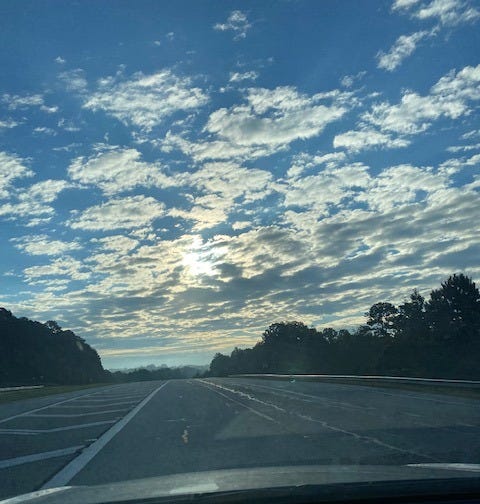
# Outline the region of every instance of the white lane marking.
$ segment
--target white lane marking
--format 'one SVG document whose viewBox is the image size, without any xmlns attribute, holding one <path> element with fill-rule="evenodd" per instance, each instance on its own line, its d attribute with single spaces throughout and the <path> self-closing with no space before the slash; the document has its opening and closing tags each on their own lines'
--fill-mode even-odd
<svg viewBox="0 0 480 504">
<path fill-rule="evenodd" d="M 295 411 L 288 411 L 272 403 L 261 401 L 240 391 L 222 386 L 206 380 L 198 380 L 198 381 L 211 384 L 245 397 L 250 400 L 255 400 L 265 405 L 281 411 L 292 416 L 297 417 L 303 420 L 320 424 L 326 429 L 344 434 L 363 442 L 370 443 L 398 452 L 411 454 L 432 460 L 437 460 L 436 458 L 422 453 L 392 445 L 374 437 L 359 434 L 353 431 L 346 430 L 332 425 L 323 420 L 317 419 L 307 415 L 304 415 Z"/>
<path fill-rule="evenodd" d="M 124 417 L 103 434 L 98 440 L 89 446 L 77 457 L 71 461 L 61 470 L 42 486 L 42 489 L 64 486 L 90 462 L 105 446 L 110 441 L 115 437 L 156 394 L 170 382 L 166 381 L 149 394 L 146 398 L 133 409 Z"/>
<path fill-rule="evenodd" d="M 105 402 L 112 401 L 125 400 L 129 399 L 133 401 L 134 400 L 139 400 L 145 396 L 144 394 L 142 395 L 117 396 L 107 397 L 99 399 L 95 398 L 79 399 L 79 402 Z"/>
<path fill-rule="evenodd" d="M 83 404 L 85 405 L 79 404 L 75 404 L 77 405 L 72 405 L 58 406 L 58 408 L 81 408 L 85 409 L 92 408 L 97 408 L 100 406 L 97 404 Z M 107 407 L 122 405 L 129 404 L 131 405 L 136 403 L 139 401 L 126 401 L 122 402 L 112 403 L 102 405 L 102 407 L 108 406 Z"/>
<path fill-rule="evenodd" d="M 34 491 L 27 494 L 23 494 L 15 497 L 13 497 L 0 501 L 0 504 L 24 504 L 29 501 L 56 493 L 63 492 L 73 487 L 65 486 L 64 487 L 41 490 Z"/>
<path fill-rule="evenodd" d="M 254 402 L 271 407 L 272 408 L 276 409 L 281 412 L 285 414 L 286 410 L 272 403 L 262 401 L 254 396 L 238 390 L 232 389 L 216 383 L 205 380 L 199 379 L 198 381 L 205 384 L 208 384 L 220 389 L 231 392 Z"/>
<path fill-rule="evenodd" d="M 36 432 L 26 431 L 18 431 L 5 429 L 1 429 L 3 430 L 0 430 L 0 436 L 5 435 L 37 435 L 37 433 Z M 1 504 L 1 500 L 0 503 Z"/>
<path fill-rule="evenodd" d="M 0 460 L 0 469 L 37 461 L 42 460 L 59 457 L 72 454 L 82 449 L 85 445 L 79 445 L 72 447 L 39 453 L 23 456 L 12 458 L 10 459 Z"/>
<path fill-rule="evenodd" d="M 73 425 L 48 429 L 0 429 L 0 434 L 40 434 L 51 433 L 90 427 L 102 425 L 109 424 L 116 422 L 118 420 L 106 420 L 108 421 L 103 421 L 87 423 Z"/>
<path fill-rule="evenodd" d="M 123 409 L 106 410 L 94 412 L 87 413 L 65 414 L 32 414 L 28 415 L 29 418 L 33 417 L 38 418 L 66 418 L 79 417 L 97 415 L 115 413 L 127 411 L 131 408 L 121 408 Z"/>
<path fill-rule="evenodd" d="M 94 393 L 89 393 L 76 396 L 75 397 L 51 403 L 45 406 L 26 411 L 0 420 L 0 424 L 8 421 L 13 419 L 28 415 L 28 414 L 33 413 L 44 410 L 51 407 L 62 404 L 74 401 L 81 398 L 97 394 L 101 392 L 92 392 Z"/>
<path fill-rule="evenodd" d="M 268 420 L 277 424 L 281 423 L 271 417 L 249 406 L 244 404 L 237 400 L 222 393 L 217 390 L 213 389 L 207 385 L 201 380 L 198 381 L 202 382 L 204 387 L 217 394 L 247 409 L 258 416 Z"/>
<path fill-rule="evenodd" d="M 406 464 L 410 467 L 431 468 L 439 469 L 456 470 L 471 472 L 480 472 L 480 464 L 455 463 L 421 463 L 419 464 Z"/>
<path fill-rule="evenodd" d="M 278 392 L 282 392 L 284 396 L 292 395 L 316 400 L 316 402 L 320 402 L 327 403 L 331 407 L 335 407 L 345 409 L 359 410 L 363 412 L 368 412 L 365 410 L 373 410 L 377 411 L 379 408 L 363 406 L 359 406 L 349 403 L 339 401 L 335 401 L 328 398 L 294 391 L 286 389 L 273 387 L 263 385 L 255 384 L 234 383 L 237 387 L 250 387 L 264 388 L 268 390 L 274 390 Z M 374 416 L 378 416 L 376 412 Z"/>
</svg>

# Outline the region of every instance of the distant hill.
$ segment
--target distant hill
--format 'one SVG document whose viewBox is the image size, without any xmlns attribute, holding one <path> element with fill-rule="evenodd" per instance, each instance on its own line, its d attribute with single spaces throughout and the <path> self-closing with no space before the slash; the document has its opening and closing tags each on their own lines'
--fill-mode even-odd
<svg viewBox="0 0 480 504">
<path fill-rule="evenodd" d="M 106 380 L 106 375 L 97 352 L 80 337 L 70 330 L 63 330 L 54 320 L 43 323 L 37 322 L 24 317 L 18 318 L 5 308 L 0 308 L 0 386 L 35 384 L 85 384 L 98 382 Z"/>
</svg>

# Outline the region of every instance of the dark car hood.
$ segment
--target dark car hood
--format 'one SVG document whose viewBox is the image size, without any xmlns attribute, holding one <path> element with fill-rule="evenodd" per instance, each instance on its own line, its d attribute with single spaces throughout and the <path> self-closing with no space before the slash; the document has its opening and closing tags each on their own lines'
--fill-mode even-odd
<svg viewBox="0 0 480 504">
<path fill-rule="evenodd" d="M 138 501 L 184 502 L 199 499 L 210 502 L 216 502 L 215 496 L 222 498 L 217 502 L 246 502 L 252 498 L 288 495 L 291 500 L 296 491 L 313 492 L 317 501 L 326 500 L 331 501 L 373 496 L 378 497 L 404 494 L 433 493 L 444 495 L 448 488 L 452 491 L 461 492 L 464 487 L 470 491 L 480 490 L 480 466 L 464 464 L 417 464 L 408 466 L 328 466 L 322 465 L 266 467 L 224 470 L 179 474 L 90 486 L 71 486 L 37 491 L 0 502 L 0 504 L 12 503 L 57 504 L 94 504 L 115 502 Z"/>
</svg>

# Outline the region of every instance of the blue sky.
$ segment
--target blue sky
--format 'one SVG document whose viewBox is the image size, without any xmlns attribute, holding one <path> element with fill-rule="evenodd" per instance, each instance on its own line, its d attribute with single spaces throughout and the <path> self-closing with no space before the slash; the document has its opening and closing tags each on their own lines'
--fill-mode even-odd
<svg viewBox="0 0 480 504">
<path fill-rule="evenodd" d="M 452 272 L 462 271 L 479 280 L 480 96 L 480 6 L 471 0 L 320 1 L 237 2 L 223 1 L 130 2 L 3 1 L 0 5 L 0 193 L 0 303 L 18 315 L 43 321 L 53 319 L 72 329 L 97 348 L 107 368 L 152 363 L 207 363 L 215 352 L 253 344 L 270 322 L 296 319 L 315 326 L 351 327 L 361 322 L 368 307 L 379 300 L 400 302 L 416 287 L 425 295 Z"/>
</svg>

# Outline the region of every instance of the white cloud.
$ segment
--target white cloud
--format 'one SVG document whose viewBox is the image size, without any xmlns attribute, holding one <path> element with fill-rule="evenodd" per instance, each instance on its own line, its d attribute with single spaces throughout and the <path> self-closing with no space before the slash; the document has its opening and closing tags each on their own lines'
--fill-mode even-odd
<svg viewBox="0 0 480 504">
<path fill-rule="evenodd" d="M 86 91 L 87 87 L 87 81 L 83 69 L 78 68 L 62 72 L 59 74 L 59 78 L 65 85 L 67 90 L 77 93 L 82 93 Z"/>
<path fill-rule="evenodd" d="M 59 56 L 55 58 L 55 62 L 62 65 L 66 63 L 66 60 L 60 56 Z"/>
<path fill-rule="evenodd" d="M 98 90 L 87 98 L 83 107 L 96 111 L 101 109 L 126 124 L 131 124 L 148 132 L 154 127 L 162 123 L 164 119 L 178 111 L 191 111 L 207 103 L 208 97 L 200 88 L 192 86 L 191 78 L 177 76 L 169 70 L 164 70 L 155 74 L 145 75 L 140 72 L 135 74 L 128 80 L 122 80 L 118 77 L 108 77 L 100 81 Z"/>
<path fill-rule="evenodd" d="M 360 80 L 366 75 L 366 71 L 361 71 L 356 74 L 352 75 L 347 75 L 343 77 L 340 81 L 341 85 L 344 87 L 348 88 L 352 87 L 354 83 Z"/>
<path fill-rule="evenodd" d="M 23 270 L 26 280 L 30 283 L 35 283 L 36 280 L 46 277 L 66 277 L 72 280 L 87 280 L 90 276 L 90 272 L 86 270 L 85 266 L 79 261 L 68 256 L 56 259 L 48 264 L 29 267 Z"/>
<path fill-rule="evenodd" d="M 106 237 L 97 239 L 93 239 L 92 242 L 101 244 L 102 249 L 104 250 L 117 252 L 123 255 L 127 253 L 139 245 L 138 241 L 127 236 L 121 235 L 112 235 Z"/>
<path fill-rule="evenodd" d="M 0 206 L 0 215 L 11 216 L 11 218 L 22 218 L 27 217 L 31 219 L 27 225 L 32 226 L 45 222 L 48 222 L 55 213 L 54 209 L 50 204 L 56 200 L 60 192 L 72 186 L 71 183 L 63 180 L 45 180 L 34 184 L 26 188 L 19 189 L 13 192 L 11 196 L 11 201 Z"/>
<path fill-rule="evenodd" d="M 220 160 L 243 159 L 252 159 L 270 155 L 281 150 L 287 149 L 290 143 L 299 139 L 306 139 L 319 135 L 327 125 L 341 118 L 355 100 L 351 93 L 344 93 L 337 91 L 316 94 L 311 96 L 299 93 L 294 87 L 282 86 L 272 90 L 263 88 L 251 88 L 245 91 L 245 104 L 215 110 L 210 116 L 202 132 L 210 134 L 207 139 L 191 141 L 169 132 L 161 143 L 162 150 L 169 152 L 177 147 L 197 161 L 212 159 Z"/>
<path fill-rule="evenodd" d="M 424 30 L 419 32 L 416 32 L 409 35 L 401 35 L 387 53 L 380 51 L 377 55 L 377 66 L 388 71 L 393 71 L 402 63 L 404 59 L 411 55 L 415 50 L 419 42 L 432 33 Z"/>
<path fill-rule="evenodd" d="M 269 146 L 276 148 L 298 139 L 306 139 L 320 134 L 326 125 L 339 119 L 345 114 L 346 108 L 335 104 L 328 106 L 321 104 L 322 97 L 301 95 L 292 87 L 279 87 L 272 90 L 262 88 L 248 89 L 247 104 L 217 110 L 211 114 L 204 130 L 217 135 L 221 139 L 240 146 Z"/>
<path fill-rule="evenodd" d="M 358 131 L 351 131 L 337 135 L 334 141 L 336 147 L 346 147 L 356 151 L 374 146 L 389 147 L 403 147 L 409 144 L 408 136 L 419 134 L 429 129 L 433 122 L 441 118 L 457 119 L 462 116 L 470 114 L 471 110 L 469 102 L 480 100 L 480 65 L 474 67 L 468 66 L 457 72 L 452 71 L 440 79 L 430 90 L 430 94 L 423 96 L 411 91 L 405 91 L 399 104 L 392 105 L 388 102 L 383 102 L 373 105 L 371 110 L 362 114 Z"/>
<path fill-rule="evenodd" d="M 114 147 L 100 148 L 96 154 L 87 158 L 82 156 L 73 160 L 67 170 L 71 179 L 82 184 L 99 186 L 106 195 L 112 195 L 127 191 L 139 186 L 146 187 L 170 187 L 173 183 L 172 179 L 163 173 L 161 165 L 154 163 L 147 163 L 141 160 L 141 153 L 134 149 Z"/>
<path fill-rule="evenodd" d="M 422 20 L 432 20 L 437 21 L 446 26 L 452 26 L 473 21 L 479 18 L 480 12 L 472 6 L 470 0 L 432 0 L 428 2 L 420 2 L 420 0 L 395 0 L 391 9 L 405 12 L 409 12 L 412 17 Z"/>
<path fill-rule="evenodd" d="M 344 148 L 349 151 L 356 152 L 374 147 L 385 148 L 397 148 L 409 146 L 410 141 L 400 138 L 392 138 L 391 135 L 379 132 L 372 129 L 366 129 L 364 130 L 352 130 L 335 136 L 334 139 L 333 144 L 335 148 Z"/>
<path fill-rule="evenodd" d="M 57 132 L 53 129 L 48 127 L 42 126 L 44 127 L 35 127 L 33 130 L 34 133 L 39 134 L 43 134 L 51 136 L 56 136 L 57 134 Z"/>
<path fill-rule="evenodd" d="M 476 9 L 470 6 L 470 2 L 463 0 L 433 0 L 427 5 L 423 5 L 412 14 L 420 20 L 433 19 L 440 21 L 444 25 L 457 25 L 461 23 L 470 22 L 479 18 L 480 12 Z"/>
<path fill-rule="evenodd" d="M 31 235 L 27 236 L 24 236 L 10 240 L 15 244 L 16 248 L 30 255 L 49 255 L 53 256 L 58 255 L 62 255 L 66 252 L 69 252 L 75 250 L 79 250 L 82 246 L 77 242 L 66 242 L 52 239 L 46 235 Z"/>
<path fill-rule="evenodd" d="M 20 123 L 10 118 L 9 118 L 2 120 L 0 118 L 0 130 L 5 129 L 10 129 L 15 127 L 19 125 Z"/>
<path fill-rule="evenodd" d="M 340 205 L 342 201 L 347 198 L 351 198 L 355 192 L 369 186 L 371 178 L 369 172 L 368 167 L 360 163 L 354 163 L 339 167 L 325 168 L 320 173 L 303 177 L 295 177 L 287 180 L 287 184 L 283 190 L 285 195 L 284 204 L 287 207 L 293 206 L 306 207 L 312 207 L 316 209 L 319 217 L 323 214 L 328 214 L 327 209 L 328 205 Z"/>
<path fill-rule="evenodd" d="M 392 9 L 395 10 L 406 9 L 410 8 L 419 2 L 421 0 L 395 0 L 392 6 Z"/>
<path fill-rule="evenodd" d="M 214 29 L 220 31 L 232 31 L 234 34 L 234 40 L 238 41 L 238 40 L 246 38 L 247 31 L 253 26 L 248 22 L 246 14 L 239 10 L 233 10 L 230 14 L 226 21 L 223 23 L 218 23 L 214 25 Z"/>
<path fill-rule="evenodd" d="M 148 197 L 140 195 L 122 198 L 118 198 L 110 200 L 102 204 L 90 207 L 85 210 L 79 215 L 69 221 L 68 225 L 74 229 L 92 230 L 93 231 L 137 228 L 150 225 L 156 219 L 165 214 L 165 205 L 152 197 Z"/>
<path fill-rule="evenodd" d="M 37 106 L 39 107 L 44 104 L 44 100 L 42 95 L 38 94 L 25 95 L 23 96 L 19 95 L 3 94 L 1 98 L 1 102 L 4 103 L 9 110 L 14 110 L 18 109 L 22 110 L 31 107 Z"/>
<path fill-rule="evenodd" d="M 12 184 L 14 180 L 33 176 L 35 173 L 25 166 L 25 161 L 17 156 L 15 155 L 0 151 L 0 198 L 4 199 L 9 197 Z"/>
<path fill-rule="evenodd" d="M 246 80 L 256 80 L 259 76 L 258 72 L 254 71 L 248 71 L 243 73 L 235 72 L 231 72 L 230 75 L 229 82 L 240 82 Z"/>
<path fill-rule="evenodd" d="M 232 162 L 217 162 L 213 163 L 207 163 L 194 173 L 184 173 L 177 176 L 178 185 L 188 185 L 203 193 L 193 199 L 193 207 L 189 210 L 173 209 L 168 213 L 175 217 L 180 217 L 195 222 L 194 229 L 205 229 L 227 221 L 229 212 L 238 204 L 255 201 L 264 198 L 269 192 L 271 183 L 273 178 L 271 172 L 252 168 L 248 169 Z"/>
</svg>

